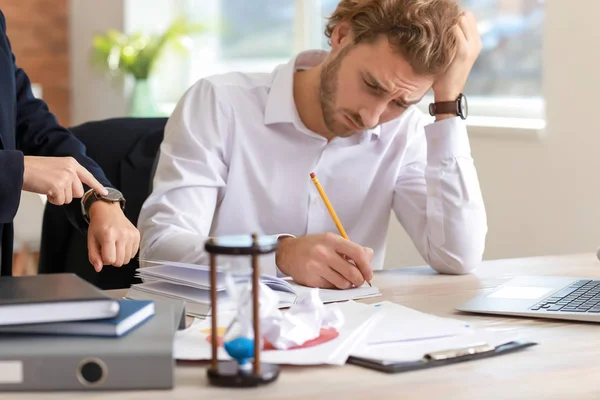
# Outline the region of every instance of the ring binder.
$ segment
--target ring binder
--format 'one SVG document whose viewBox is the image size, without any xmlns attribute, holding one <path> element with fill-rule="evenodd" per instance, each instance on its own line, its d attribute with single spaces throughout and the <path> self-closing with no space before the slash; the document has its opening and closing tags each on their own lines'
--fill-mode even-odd
<svg viewBox="0 0 600 400">
<path fill-rule="evenodd" d="M 467 361 L 483 359 L 511 353 L 536 345 L 538 343 L 523 341 L 511 341 L 495 347 L 485 344 L 480 344 L 466 348 L 452 349 L 425 354 L 422 359 L 409 362 L 400 362 L 396 363 L 353 356 L 348 357 L 347 363 L 388 373 L 396 373 L 413 371 L 430 368 L 454 364 Z"/>
</svg>

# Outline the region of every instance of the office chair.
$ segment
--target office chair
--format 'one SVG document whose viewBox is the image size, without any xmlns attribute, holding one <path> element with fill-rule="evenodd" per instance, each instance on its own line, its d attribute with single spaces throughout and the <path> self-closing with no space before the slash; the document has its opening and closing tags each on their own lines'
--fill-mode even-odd
<svg viewBox="0 0 600 400">
<path fill-rule="evenodd" d="M 136 226 L 140 210 L 151 190 L 151 182 L 156 166 L 156 159 L 163 136 L 167 118 L 114 118 L 90 122 L 71 128 L 71 132 L 81 140 L 86 147 L 88 155 L 98 163 L 111 183 L 124 194 L 127 200 L 124 214 Z M 105 266 L 101 272 L 97 273 L 89 262 L 87 246 L 87 235 L 76 228 L 69 222 L 63 208 L 48 203 L 44 211 L 40 251 L 39 274 L 69 272 L 74 273 L 103 290 L 127 288 L 140 281 L 134 276 L 139 264 L 137 259 L 133 259 L 126 265 L 119 267 Z"/>
</svg>

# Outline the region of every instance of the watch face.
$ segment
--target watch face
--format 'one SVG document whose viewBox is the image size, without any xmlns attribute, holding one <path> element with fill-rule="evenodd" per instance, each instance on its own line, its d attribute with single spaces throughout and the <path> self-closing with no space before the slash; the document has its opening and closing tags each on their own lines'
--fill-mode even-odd
<svg viewBox="0 0 600 400">
<path fill-rule="evenodd" d="M 111 188 L 107 188 L 108 194 L 105 196 L 101 196 L 101 198 L 110 201 L 117 202 L 122 200 L 123 196 L 121 192 L 115 189 Z"/>
<path fill-rule="evenodd" d="M 466 119 L 468 115 L 468 104 L 466 96 L 462 94 L 461 94 L 458 100 L 458 111 L 459 115 L 462 119 Z"/>
</svg>

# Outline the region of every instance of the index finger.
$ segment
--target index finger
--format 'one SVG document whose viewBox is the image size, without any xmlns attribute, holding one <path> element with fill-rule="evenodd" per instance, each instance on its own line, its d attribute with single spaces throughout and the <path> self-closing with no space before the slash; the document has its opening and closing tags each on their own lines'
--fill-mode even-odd
<svg viewBox="0 0 600 400">
<path fill-rule="evenodd" d="M 104 195 L 108 194 L 106 188 L 99 182 L 96 179 L 89 171 L 82 166 L 78 164 L 77 170 L 77 174 L 79 178 L 83 183 L 87 185 L 99 194 Z"/>
<path fill-rule="evenodd" d="M 351 260 L 352 260 L 363 276 L 365 280 L 369 281 L 373 278 L 372 266 L 371 268 L 368 252 L 363 247 L 346 239 L 339 237 L 335 244 L 335 250 L 339 253 L 344 255 Z"/>
</svg>

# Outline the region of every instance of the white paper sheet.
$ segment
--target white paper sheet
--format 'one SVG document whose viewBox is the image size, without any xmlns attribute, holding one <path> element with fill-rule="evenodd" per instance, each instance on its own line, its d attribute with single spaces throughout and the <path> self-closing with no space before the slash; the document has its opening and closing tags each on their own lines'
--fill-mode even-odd
<svg viewBox="0 0 600 400">
<path fill-rule="evenodd" d="M 307 348 L 288 350 L 269 350 L 261 352 L 261 357 L 264 362 L 279 364 L 306 365 L 317 365 L 321 364 L 344 365 L 351 351 L 362 345 L 376 324 L 384 314 L 375 307 L 370 307 L 350 301 L 350 302 L 335 304 L 330 306 L 339 307 L 344 315 L 344 325 L 339 331 L 339 336 L 328 342 Z M 207 320 L 195 320 L 191 327 L 176 333 L 174 347 L 174 357 L 179 360 L 209 360 L 211 356 L 211 347 L 206 334 L 210 330 L 211 322 L 208 318 Z M 225 327 L 233 317 L 231 313 L 218 313 L 218 326 Z M 219 360 L 230 359 L 229 355 L 220 347 L 218 353 Z"/>
<path fill-rule="evenodd" d="M 341 290 L 337 289 L 319 289 L 319 296 L 324 303 L 337 302 L 380 296 L 381 294 L 377 287 L 371 287 L 365 284 L 363 286 L 354 288 Z M 300 293 L 312 289 L 298 284 L 293 281 L 288 281 L 296 293 Z"/>
<path fill-rule="evenodd" d="M 438 317 L 434 315 L 420 312 L 389 301 L 384 301 L 370 306 L 381 308 L 385 313 L 385 317 L 378 323 L 376 328 L 368 339 L 368 344 L 379 344 L 412 340 L 447 337 L 472 333 L 472 330 L 466 322 L 455 319 Z"/>
</svg>

